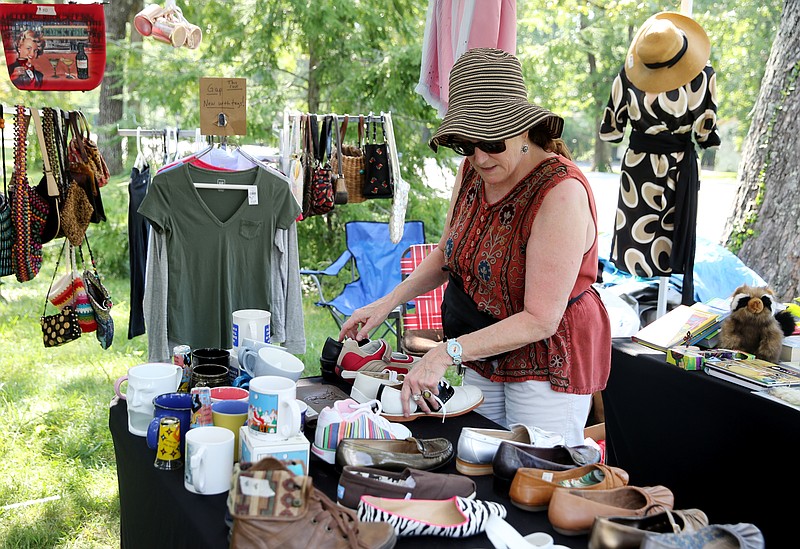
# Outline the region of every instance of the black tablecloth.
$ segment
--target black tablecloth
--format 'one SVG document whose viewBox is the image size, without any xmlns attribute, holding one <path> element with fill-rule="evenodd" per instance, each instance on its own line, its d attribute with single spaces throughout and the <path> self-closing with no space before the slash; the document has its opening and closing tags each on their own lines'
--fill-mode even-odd
<svg viewBox="0 0 800 549">
<path fill-rule="evenodd" d="M 227 494 L 204 496 L 194 494 L 185 489 L 183 483 L 183 469 L 167 472 L 154 469 L 155 452 L 147 447 L 145 439 L 131 434 L 127 431 L 127 410 L 125 401 L 121 401 L 110 408 L 109 425 L 114 443 L 119 486 L 121 527 L 121 548 L 126 549 L 188 548 L 197 549 L 219 549 L 228 547 L 228 529 L 224 520 Z M 574 549 L 586 548 L 587 536 L 566 537 L 554 532 L 548 521 L 546 512 L 526 512 L 512 505 L 507 496 L 495 492 L 493 488 L 493 476 L 473 477 L 477 485 L 477 499 L 487 499 L 503 503 L 508 511 L 507 521 L 522 535 L 538 531 L 550 533 L 558 543 Z M 458 417 L 448 417 L 445 422 L 430 418 L 421 418 L 406 424 L 417 438 L 446 437 L 456 446 L 462 427 L 499 428 L 496 424 L 474 412 Z M 417 549 L 451 547 L 492 549 L 492 545 L 483 533 L 466 539 L 454 539 L 435 537 L 399 538 L 396 547 Z M 333 466 L 311 454 L 310 470 L 314 485 L 335 501 L 339 475 Z M 456 473 L 454 460 L 435 472 Z M 309 438 L 313 439 L 313 430 L 309 430 Z"/>
<path fill-rule="evenodd" d="M 764 534 L 768 547 L 783 547 L 796 536 L 796 512 L 793 504 L 789 505 L 800 488 L 800 477 L 794 473 L 797 437 L 800 426 L 800 413 L 795 409 L 753 394 L 749 390 L 698 371 L 686 371 L 665 362 L 665 355 L 629 341 L 614 340 L 611 375 L 603 397 L 605 409 L 608 463 L 624 468 L 630 474 L 630 484 L 641 486 L 663 484 L 675 493 L 675 508 L 698 508 L 704 510 L 714 524 L 753 522 Z"/>
</svg>

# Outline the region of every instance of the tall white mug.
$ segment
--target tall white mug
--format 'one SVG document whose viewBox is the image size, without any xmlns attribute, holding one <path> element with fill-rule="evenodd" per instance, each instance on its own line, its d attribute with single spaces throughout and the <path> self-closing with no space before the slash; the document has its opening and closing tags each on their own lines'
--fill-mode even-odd
<svg viewBox="0 0 800 549">
<path fill-rule="evenodd" d="M 154 409 L 153 398 L 161 394 L 175 392 L 180 384 L 183 372 L 181 367 L 170 363 L 146 363 L 130 367 L 127 374 L 117 379 L 114 386 L 115 393 L 120 399 L 127 400 L 128 422 L 128 429 L 130 433 L 139 436 L 146 436 L 148 427 L 154 416 Z M 127 380 L 127 393 L 121 392 L 121 384 Z"/>
<path fill-rule="evenodd" d="M 237 353 L 245 338 L 249 339 L 262 343 L 270 343 L 270 324 L 271 314 L 269 311 L 257 309 L 243 309 L 232 312 L 232 346 Z"/>
<path fill-rule="evenodd" d="M 234 460 L 234 433 L 226 428 L 214 426 L 207 426 L 202 428 L 192 429 L 186 433 L 184 484 L 186 489 L 196 494 L 209 495 L 220 494 L 230 489 Z"/>
<path fill-rule="evenodd" d="M 251 379 L 249 383 L 249 402 L 247 424 L 250 434 L 268 440 L 285 440 L 299 433 L 301 428 L 301 412 L 296 400 L 296 384 L 293 380 L 279 376 L 258 376 Z"/>
</svg>

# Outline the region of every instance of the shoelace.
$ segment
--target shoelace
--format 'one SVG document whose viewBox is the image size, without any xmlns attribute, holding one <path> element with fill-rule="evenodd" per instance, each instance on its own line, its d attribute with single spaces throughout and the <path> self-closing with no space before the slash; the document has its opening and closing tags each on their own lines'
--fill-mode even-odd
<svg viewBox="0 0 800 549">
<path fill-rule="evenodd" d="M 330 519 L 334 522 L 336 528 L 342 535 L 352 549 L 359 549 L 360 543 L 358 537 L 358 531 L 357 520 L 353 512 L 343 507 L 337 505 L 326 496 L 315 489 L 312 493 L 311 498 L 318 501 L 321 506 L 321 510 L 312 518 L 312 523 L 319 523 L 323 525 L 327 531 L 332 531 L 330 524 Z"/>
</svg>

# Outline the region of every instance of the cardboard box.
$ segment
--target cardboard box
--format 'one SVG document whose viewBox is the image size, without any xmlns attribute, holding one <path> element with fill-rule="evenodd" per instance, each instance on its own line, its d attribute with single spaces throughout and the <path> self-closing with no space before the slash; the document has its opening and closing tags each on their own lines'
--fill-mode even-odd
<svg viewBox="0 0 800 549">
<path fill-rule="evenodd" d="M 298 434 L 286 440 L 268 441 L 250 433 L 250 429 L 245 425 L 240 428 L 240 462 L 256 462 L 265 457 L 270 456 L 285 462 L 288 468 L 296 475 L 307 475 L 309 470 L 310 452 L 310 444 L 303 434 Z"/>
<path fill-rule="evenodd" d="M 584 437 L 593 439 L 595 442 L 604 441 L 606 436 L 605 431 L 605 422 L 585 427 L 584 432 Z"/>
</svg>

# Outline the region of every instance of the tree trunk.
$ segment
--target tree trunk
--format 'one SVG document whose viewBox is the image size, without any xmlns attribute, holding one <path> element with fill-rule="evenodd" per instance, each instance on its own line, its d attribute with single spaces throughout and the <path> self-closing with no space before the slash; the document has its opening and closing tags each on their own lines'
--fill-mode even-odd
<svg viewBox="0 0 800 549">
<path fill-rule="evenodd" d="M 595 132 L 594 143 L 593 165 L 592 170 L 599 172 L 611 172 L 611 149 L 610 144 L 599 137 L 599 129 L 602 122 L 602 118 L 597 125 L 598 131 Z"/>
<path fill-rule="evenodd" d="M 143 7 L 144 0 L 115 0 L 106 10 L 107 55 L 105 72 L 100 91 L 98 123 L 96 129 L 98 136 L 98 145 L 111 173 L 116 174 L 123 172 L 122 159 L 121 139 L 117 134 L 117 125 L 123 116 L 124 52 L 116 45 L 125 40 L 127 22 L 133 20 L 133 16 Z"/>
<path fill-rule="evenodd" d="M 773 289 L 780 300 L 788 301 L 800 295 L 800 187 L 797 183 L 800 178 L 800 141 L 796 138 L 800 130 L 800 99 L 795 87 L 800 70 L 800 61 L 797 57 L 797 45 L 800 41 L 800 0 L 786 0 L 777 34 L 772 46 L 750 128 L 743 151 L 734 210 L 726 223 L 727 245 L 750 267 L 762 276 Z"/>
</svg>

